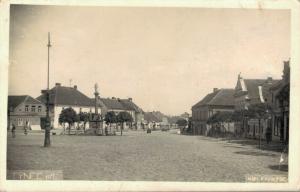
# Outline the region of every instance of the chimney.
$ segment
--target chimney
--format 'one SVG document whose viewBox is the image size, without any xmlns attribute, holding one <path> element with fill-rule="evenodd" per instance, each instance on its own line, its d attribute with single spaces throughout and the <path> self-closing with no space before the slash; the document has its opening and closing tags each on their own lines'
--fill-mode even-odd
<svg viewBox="0 0 300 192">
<path fill-rule="evenodd" d="M 77 85 L 74 85 L 74 89 L 77 90 Z"/>
<path fill-rule="evenodd" d="M 61 86 L 61 83 L 56 83 L 55 86 Z"/>
<path fill-rule="evenodd" d="M 270 84 L 272 84 L 273 79 L 271 78 L 273 77 L 268 77 L 267 79 L 267 83 Z"/>
<path fill-rule="evenodd" d="M 113 97 L 111 98 L 114 100 L 117 98 Z"/>
<path fill-rule="evenodd" d="M 132 98 L 131 97 L 127 99 L 130 100 L 128 101 L 132 102 Z"/>
<path fill-rule="evenodd" d="M 218 88 L 213 88 L 213 89 L 214 94 L 217 90 L 218 92 Z"/>
</svg>

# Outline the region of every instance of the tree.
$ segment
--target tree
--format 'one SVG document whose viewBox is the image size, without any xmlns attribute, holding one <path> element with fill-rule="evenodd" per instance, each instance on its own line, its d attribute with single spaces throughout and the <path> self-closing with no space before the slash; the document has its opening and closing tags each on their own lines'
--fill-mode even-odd
<svg viewBox="0 0 300 192">
<path fill-rule="evenodd" d="M 131 123 L 133 120 L 132 116 L 127 112 L 125 111 L 123 111 L 118 114 L 116 120 L 117 118 L 117 122 L 121 123 L 121 134 L 122 136 L 122 132 L 124 127 L 123 128 L 125 121 L 126 123 L 129 122 Z"/>
<path fill-rule="evenodd" d="M 107 125 L 109 124 L 110 129 L 111 131 L 111 124 L 116 123 L 117 123 L 117 116 L 114 111 L 110 111 L 105 114 L 105 118 L 104 119 Z"/>
<path fill-rule="evenodd" d="M 78 116 L 76 112 L 73 108 L 70 107 L 70 108 L 63 109 L 60 114 L 59 117 L 59 122 L 60 124 L 64 123 L 68 123 L 69 135 L 70 133 L 71 125 L 72 125 L 79 120 Z"/>
<path fill-rule="evenodd" d="M 177 125 L 180 126 L 185 127 L 187 124 L 188 123 L 187 120 L 183 119 L 178 119 L 176 122 Z"/>
<path fill-rule="evenodd" d="M 89 114 L 85 112 L 80 112 L 79 115 L 79 121 L 80 121 L 84 123 L 84 127 L 83 128 L 85 133 L 86 128 L 86 124 L 89 120 L 90 114 Z"/>
</svg>

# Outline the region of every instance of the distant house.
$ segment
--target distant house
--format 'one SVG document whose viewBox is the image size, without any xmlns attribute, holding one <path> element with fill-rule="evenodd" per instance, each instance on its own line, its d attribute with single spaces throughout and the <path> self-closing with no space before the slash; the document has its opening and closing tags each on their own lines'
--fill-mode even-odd
<svg viewBox="0 0 300 192">
<path fill-rule="evenodd" d="M 282 79 L 275 84 L 270 88 L 270 90 L 272 97 L 272 106 L 273 110 L 272 117 L 272 133 L 273 140 L 279 140 L 284 142 L 288 142 L 289 136 L 289 108 L 290 86 L 290 70 L 289 61 L 284 61 L 284 67 L 283 72 Z"/>
<path fill-rule="evenodd" d="M 43 103 L 36 99 L 28 95 L 22 95 L 20 96 L 8 96 L 8 124 L 10 127 L 13 123 L 17 128 L 23 128 L 26 124 L 26 122 L 30 125 L 32 129 L 41 129 L 40 124 L 41 124 L 41 120 L 40 119 L 46 115 L 46 107 Z"/>
<path fill-rule="evenodd" d="M 99 105 L 104 116 L 107 112 L 112 111 L 113 111 L 117 114 L 122 111 L 125 111 L 132 115 L 133 121 L 133 125 L 136 129 L 140 129 L 142 125 L 144 118 L 143 110 L 135 104 L 132 100 L 132 98 L 125 99 L 121 99 L 113 97 L 111 98 L 100 98 L 99 101 Z"/>
<path fill-rule="evenodd" d="M 206 135 L 208 132 L 210 127 L 207 123 L 207 120 L 216 113 L 218 112 L 227 111 L 233 111 L 234 109 L 234 89 L 220 89 L 214 88 L 212 93 L 207 94 L 204 98 L 193 106 L 192 107 L 192 134 L 199 135 Z"/>
<path fill-rule="evenodd" d="M 236 84 L 234 96 L 235 106 L 235 110 L 238 111 L 248 110 L 249 106 L 257 104 L 261 104 L 270 105 L 272 100 L 272 96 L 269 90 L 275 84 L 280 80 L 275 80 L 270 77 L 266 79 L 245 79 L 238 75 L 238 79 Z M 265 136 L 266 129 L 269 125 L 268 119 L 258 119 L 248 118 L 245 115 L 240 122 L 236 122 L 235 126 L 244 133 L 246 137 L 257 138 L 259 137 L 259 134 L 261 134 L 261 136 Z M 260 129 L 261 133 L 259 133 Z"/>
<path fill-rule="evenodd" d="M 145 124 L 147 128 L 153 128 L 155 129 L 159 127 L 161 122 L 162 122 L 162 118 L 158 118 L 160 117 L 156 114 L 154 113 L 156 112 L 145 112 L 144 115 L 144 121 L 143 123 Z"/>
<path fill-rule="evenodd" d="M 49 105 L 50 115 L 54 128 L 58 128 L 62 126 L 59 123 L 59 116 L 62 110 L 69 107 L 72 107 L 77 113 L 82 112 L 90 112 L 94 113 L 95 111 L 95 101 L 93 101 L 88 97 L 79 91 L 76 85 L 73 87 L 69 87 L 63 86 L 59 83 L 56 83 L 55 87 L 51 88 L 50 90 Z M 36 99 L 46 104 L 46 99 L 45 95 L 41 95 Z"/>
</svg>

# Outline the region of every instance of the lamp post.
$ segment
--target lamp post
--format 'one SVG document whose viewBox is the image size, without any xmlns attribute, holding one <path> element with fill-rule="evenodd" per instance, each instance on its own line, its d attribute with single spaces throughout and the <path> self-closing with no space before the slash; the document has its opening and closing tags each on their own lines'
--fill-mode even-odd
<svg viewBox="0 0 300 192">
<path fill-rule="evenodd" d="M 51 126 L 49 114 L 49 68 L 50 60 L 49 56 L 51 44 L 50 39 L 50 34 L 48 31 L 48 45 L 47 43 L 48 51 L 48 58 L 47 75 L 47 90 L 43 90 L 42 93 L 45 94 L 46 94 L 46 115 L 45 128 L 45 132 L 44 147 L 50 147 L 51 144 L 50 139 L 50 130 Z"/>
</svg>

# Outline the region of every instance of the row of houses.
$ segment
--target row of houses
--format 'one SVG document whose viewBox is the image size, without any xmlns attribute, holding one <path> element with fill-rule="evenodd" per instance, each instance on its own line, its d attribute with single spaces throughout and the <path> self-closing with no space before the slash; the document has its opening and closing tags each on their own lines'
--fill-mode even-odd
<svg viewBox="0 0 300 192">
<path fill-rule="evenodd" d="M 82 112 L 95 113 L 95 98 L 90 98 L 78 90 L 78 86 L 70 87 L 63 86 L 59 83 L 56 83 L 54 87 L 50 89 L 49 100 L 49 114 L 51 118 L 51 123 L 54 128 L 61 128 L 61 125 L 59 123 L 59 116 L 62 110 L 69 107 L 73 108 L 77 113 Z M 46 96 L 41 94 L 38 98 L 34 98 L 28 95 L 24 95 L 20 96 L 8 96 L 8 124 L 10 127 L 13 123 L 17 127 L 24 127 L 26 123 L 30 124 L 32 129 L 40 129 L 41 121 L 41 117 L 45 117 L 46 113 Z M 125 111 L 132 115 L 133 123 L 137 128 L 141 128 L 141 124 L 144 120 L 144 114 L 143 110 L 132 101 L 132 98 L 125 99 L 115 98 L 116 97 L 108 98 L 103 98 L 98 95 L 97 103 L 98 113 L 104 116 L 108 111 L 113 111 L 117 114 L 122 111 Z"/>
<path fill-rule="evenodd" d="M 223 88 L 219 89 L 215 88 L 201 100 L 199 102 L 192 106 L 191 129 L 191 133 L 195 135 L 209 135 L 215 132 L 224 132 L 246 137 L 255 138 L 261 137 L 265 138 L 267 131 L 271 131 L 272 137 L 273 140 L 288 141 L 289 129 L 289 98 L 290 76 L 290 70 L 289 61 L 284 61 L 284 66 L 282 79 L 273 79 L 269 77 L 265 79 L 244 79 L 239 73 L 235 88 Z M 252 106 L 264 106 L 264 117 L 254 117 L 249 115 L 249 112 Z"/>
</svg>

